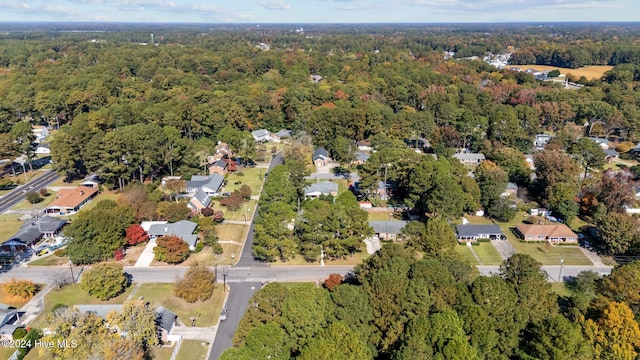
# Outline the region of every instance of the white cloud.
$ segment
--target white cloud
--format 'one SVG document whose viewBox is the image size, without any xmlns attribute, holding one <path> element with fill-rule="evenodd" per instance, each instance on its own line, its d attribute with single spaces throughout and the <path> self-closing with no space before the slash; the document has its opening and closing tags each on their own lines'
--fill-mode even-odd
<svg viewBox="0 0 640 360">
<path fill-rule="evenodd" d="M 290 10 L 291 8 L 289 4 L 288 4 L 283 0 L 273 0 L 269 1 L 259 1 L 258 4 L 266 9 L 273 10 Z"/>
</svg>

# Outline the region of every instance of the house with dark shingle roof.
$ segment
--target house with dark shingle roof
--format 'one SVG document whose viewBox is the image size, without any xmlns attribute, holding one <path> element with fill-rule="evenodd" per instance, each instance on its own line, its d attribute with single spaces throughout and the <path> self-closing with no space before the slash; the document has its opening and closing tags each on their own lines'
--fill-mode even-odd
<svg viewBox="0 0 640 360">
<path fill-rule="evenodd" d="M 485 155 L 481 153 L 470 153 L 465 152 L 461 153 L 457 153 L 452 156 L 457 159 L 462 163 L 466 165 L 475 165 L 479 164 L 485 160 L 486 160 Z"/>
<path fill-rule="evenodd" d="M 381 240 L 397 240 L 402 230 L 405 226 L 409 222 L 401 220 L 389 220 L 387 221 L 369 221 L 369 226 L 374 229 L 374 234 Z"/>
<path fill-rule="evenodd" d="M 186 220 L 182 220 L 175 223 L 155 223 L 150 226 L 147 232 L 151 241 L 155 241 L 157 238 L 168 235 L 173 235 L 181 238 L 188 243 L 191 250 L 194 250 L 198 239 L 197 234 L 193 234 L 197 226 L 197 223 Z"/>
<path fill-rule="evenodd" d="M 168 343 L 168 336 L 176 323 L 177 319 L 177 315 L 166 308 L 162 306 L 156 308 L 157 319 L 156 317 L 156 324 L 158 328 L 159 335 L 161 343 Z"/>
<path fill-rule="evenodd" d="M 506 239 L 498 225 L 482 225 L 464 224 L 462 225 L 457 225 L 456 230 L 456 237 L 459 242 L 476 242 L 480 239 Z"/>
<path fill-rule="evenodd" d="M 327 165 L 331 160 L 331 159 L 327 150 L 323 148 L 316 148 L 313 153 L 312 156 L 312 161 L 313 163 L 316 167 L 323 166 Z"/>
<path fill-rule="evenodd" d="M 217 174 L 213 174 L 209 176 L 193 175 L 190 181 L 186 181 L 185 184 L 186 191 L 194 196 L 200 188 L 206 193 L 212 196 L 217 196 L 220 189 L 224 181 L 224 176 Z"/>
<path fill-rule="evenodd" d="M 211 196 L 204 191 L 203 189 L 199 189 L 196 193 L 190 200 L 187 205 L 188 208 L 192 210 L 192 212 L 196 213 L 200 213 L 201 210 L 208 207 L 211 202 Z"/>
<path fill-rule="evenodd" d="M 338 184 L 334 182 L 328 181 L 321 181 L 316 183 L 308 185 L 304 190 L 304 194 L 305 198 L 316 198 L 322 195 L 327 195 L 337 196 L 338 192 Z"/>
<path fill-rule="evenodd" d="M 216 161 L 216 162 L 209 166 L 208 170 L 210 175 L 217 174 L 223 176 L 226 174 L 227 170 L 228 162 L 224 160 L 226 159 L 221 159 Z"/>
</svg>

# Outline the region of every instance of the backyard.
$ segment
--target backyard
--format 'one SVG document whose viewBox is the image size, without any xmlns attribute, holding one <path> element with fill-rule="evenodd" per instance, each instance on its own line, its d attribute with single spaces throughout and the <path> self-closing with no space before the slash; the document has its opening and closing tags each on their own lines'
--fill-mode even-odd
<svg viewBox="0 0 640 360">
<path fill-rule="evenodd" d="M 252 195 L 258 195 L 259 193 L 264 175 L 267 171 L 267 169 L 259 167 L 249 168 L 245 167 L 243 168 L 239 168 L 237 172 L 233 173 L 228 173 L 226 177 L 226 185 L 221 192 L 232 192 L 239 189 L 243 185 L 247 185 L 251 187 Z"/>
</svg>

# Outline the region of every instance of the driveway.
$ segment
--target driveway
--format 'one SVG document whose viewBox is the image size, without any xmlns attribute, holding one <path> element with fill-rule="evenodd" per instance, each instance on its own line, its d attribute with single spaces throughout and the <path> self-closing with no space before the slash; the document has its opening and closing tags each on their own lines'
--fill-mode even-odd
<svg viewBox="0 0 640 360">
<path fill-rule="evenodd" d="M 503 260 L 505 260 L 509 258 L 513 255 L 517 253 L 514 247 L 510 244 L 508 240 L 491 240 L 491 243 L 500 255 L 501 256 Z"/>
</svg>

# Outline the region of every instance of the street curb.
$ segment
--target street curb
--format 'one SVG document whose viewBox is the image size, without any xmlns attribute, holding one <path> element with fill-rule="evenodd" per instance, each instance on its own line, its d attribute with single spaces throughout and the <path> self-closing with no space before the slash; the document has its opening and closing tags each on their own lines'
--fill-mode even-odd
<svg viewBox="0 0 640 360">
<path fill-rule="evenodd" d="M 215 340 L 220 323 L 220 318 L 218 318 L 213 335 L 213 337 L 212 341 L 210 341 L 209 347 L 207 351 L 207 355 L 206 358 L 209 359 L 212 351 Z M 222 306 L 222 309 L 224 309 L 228 300 L 230 293 L 230 286 L 226 284 L 225 289 L 225 295 Z"/>
</svg>

